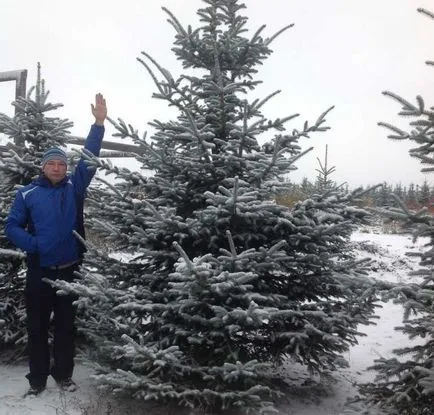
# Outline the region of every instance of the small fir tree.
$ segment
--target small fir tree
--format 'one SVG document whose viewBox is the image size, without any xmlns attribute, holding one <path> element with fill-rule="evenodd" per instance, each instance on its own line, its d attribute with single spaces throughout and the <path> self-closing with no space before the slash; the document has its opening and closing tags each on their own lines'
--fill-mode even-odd
<svg viewBox="0 0 434 415">
<path fill-rule="evenodd" d="M 405 187 L 403 188 L 400 182 L 399 184 L 395 185 L 394 189 L 393 190 L 393 194 L 395 194 L 399 199 L 404 200 L 405 194 Z"/>
<path fill-rule="evenodd" d="M 395 202 L 392 196 L 392 189 L 390 185 L 388 183 L 384 182 L 378 189 L 378 190 L 375 195 L 376 196 L 375 201 L 375 205 L 379 207 L 382 207 L 393 206 Z"/>
<path fill-rule="evenodd" d="M 414 205 L 416 201 L 417 198 L 416 191 L 414 183 L 410 183 L 407 193 L 406 203 L 411 207 L 414 207 Z"/>
<path fill-rule="evenodd" d="M 314 192 L 314 184 L 309 181 L 307 177 L 304 177 L 299 187 L 300 187 L 301 192 L 307 197 L 313 194 Z"/>
<path fill-rule="evenodd" d="M 421 187 L 420 185 L 420 190 L 418 196 L 418 201 L 420 205 L 425 206 L 429 206 L 429 204 L 431 197 L 431 190 L 427 180 L 424 180 L 424 181 Z"/>
<path fill-rule="evenodd" d="M 329 167 L 328 164 L 328 146 L 326 144 L 324 160 L 323 164 L 318 157 L 317 160 L 320 167 L 316 170 L 318 174 L 316 181 L 316 186 L 317 190 L 321 193 L 331 189 L 336 186 L 333 180 L 330 179 L 330 176 L 335 172 L 336 168 L 335 166 Z"/>
</svg>

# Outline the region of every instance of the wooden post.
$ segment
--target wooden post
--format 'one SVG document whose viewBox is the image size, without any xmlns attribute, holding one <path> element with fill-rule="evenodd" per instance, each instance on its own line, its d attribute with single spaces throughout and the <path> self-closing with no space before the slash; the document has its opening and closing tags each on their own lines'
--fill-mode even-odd
<svg viewBox="0 0 434 415">
<path fill-rule="evenodd" d="M 0 82 L 16 81 L 15 96 L 15 101 L 19 97 L 26 97 L 26 93 L 27 69 L 17 70 L 12 71 L 0 72 Z M 14 141 L 16 146 L 21 146 L 25 143 L 17 136 Z M 17 114 L 18 110 L 15 106 L 15 114 Z"/>
</svg>

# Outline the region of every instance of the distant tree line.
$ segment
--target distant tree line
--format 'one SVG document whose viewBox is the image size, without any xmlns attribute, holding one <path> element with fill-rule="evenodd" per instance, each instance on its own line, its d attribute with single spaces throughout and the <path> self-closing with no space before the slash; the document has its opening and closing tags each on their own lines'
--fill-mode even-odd
<svg viewBox="0 0 434 415">
<path fill-rule="evenodd" d="M 431 213 L 434 213 L 434 186 L 431 186 L 426 179 L 422 184 L 410 183 L 407 187 L 400 184 L 393 185 L 383 181 L 381 186 L 375 187 L 368 191 L 364 197 L 364 205 L 367 207 L 376 207 L 397 206 L 396 195 L 405 205 L 408 209 L 419 209 L 422 207 L 427 207 Z M 324 176 L 320 174 L 313 183 L 305 177 L 300 183 L 289 183 L 287 191 L 277 196 L 276 199 L 280 204 L 291 205 L 298 201 L 306 199 L 319 192 L 339 186 L 331 180 L 324 181 Z M 347 183 L 341 185 L 341 189 L 347 193 L 351 190 Z M 362 186 L 362 188 L 369 189 L 370 185 Z"/>
<path fill-rule="evenodd" d="M 374 206 L 392 206 L 396 204 L 396 202 L 392 195 L 396 196 L 404 202 L 407 207 L 414 209 L 424 206 L 429 207 L 434 203 L 434 187 L 429 185 L 429 183 L 425 180 L 421 185 L 412 183 L 407 186 L 403 186 L 400 184 L 393 186 L 385 182 L 384 182 L 382 186 L 369 193 L 370 195 Z"/>
</svg>

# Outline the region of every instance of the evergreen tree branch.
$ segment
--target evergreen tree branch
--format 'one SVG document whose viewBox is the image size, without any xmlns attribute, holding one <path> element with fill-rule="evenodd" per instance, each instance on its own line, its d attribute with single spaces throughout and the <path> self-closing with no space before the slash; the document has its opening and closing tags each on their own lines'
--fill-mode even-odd
<svg viewBox="0 0 434 415">
<path fill-rule="evenodd" d="M 189 272 L 194 272 L 194 266 L 193 264 L 186 253 L 182 248 L 177 242 L 173 242 L 173 247 L 177 250 L 180 255 L 184 260 Z"/>
<path fill-rule="evenodd" d="M 267 46 L 273 42 L 278 36 L 290 28 L 291 28 L 295 25 L 293 24 L 289 24 L 278 31 L 273 35 L 270 38 L 266 39 L 265 44 Z"/>
<path fill-rule="evenodd" d="M 229 244 L 230 248 L 230 252 L 233 258 L 235 259 L 237 258 L 237 254 L 233 238 L 231 232 L 228 230 L 226 230 L 226 234 Z"/>
<path fill-rule="evenodd" d="M 427 16 L 433 19 L 434 19 L 434 13 L 423 8 L 418 8 L 417 10 L 418 12 Z"/>
<path fill-rule="evenodd" d="M 404 131 L 399 128 L 392 125 L 388 123 L 382 122 L 378 122 L 377 124 L 382 127 L 384 127 L 394 132 L 399 135 L 388 135 L 388 138 L 398 140 L 402 140 L 407 139 L 410 137 L 408 133 Z"/>
<path fill-rule="evenodd" d="M 0 248 L 0 257 L 4 257 L 9 258 L 14 257 L 12 258 L 22 259 L 26 258 L 26 254 L 25 253 L 9 249 L 6 249 Z"/>
</svg>

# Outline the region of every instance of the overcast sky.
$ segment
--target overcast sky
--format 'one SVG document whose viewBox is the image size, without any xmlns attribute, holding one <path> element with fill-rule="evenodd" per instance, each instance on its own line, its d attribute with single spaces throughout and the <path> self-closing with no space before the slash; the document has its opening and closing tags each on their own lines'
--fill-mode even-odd
<svg viewBox="0 0 434 415">
<path fill-rule="evenodd" d="M 265 82 L 250 95 L 251 99 L 260 98 L 280 88 L 283 92 L 267 104 L 264 114 L 273 118 L 300 112 L 301 117 L 287 126 L 300 129 L 304 120 L 314 121 L 321 112 L 334 104 L 335 108 L 328 118 L 329 132 L 316 134 L 300 143 L 305 148 L 313 145 L 316 149 L 298 163 L 299 170 L 290 176 L 295 182 L 305 176 L 312 179 L 316 176 L 317 157 L 323 158 L 325 144 L 329 145 L 329 164 L 336 166 L 335 181 L 348 183 L 352 186 L 382 182 L 398 183 L 421 182 L 426 179 L 434 186 L 432 178 L 419 172 L 420 164 L 408 156 L 409 143 L 392 141 L 386 138 L 388 131 L 376 125 L 379 120 L 402 126 L 406 124 L 396 115 L 400 108 L 394 101 L 381 95 L 382 91 L 389 90 L 413 101 L 416 95 L 421 94 L 430 106 L 434 105 L 434 69 L 424 64 L 425 60 L 433 60 L 434 21 L 416 12 L 418 6 L 434 11 L 434 0 L 244 0 L 250 30 L 266 24 L 266 36 L 271 35 L 288 23 L 295 23 L 294 27 L 277 38 L 272 45 L 274 53 L 259 70 L 258 78 Z M 37 61 L 41 62 L 52 102 L 61 102 L 65 107 L 57 115 L 74 121 L 73 135 L 86 135 L 91 121 L 90 104 L 96 92 L 102 92 L 107 99 L 110 117 L 121 117 L 141 131 L 149 130 L 147 123 L 153 119 L 168 120 L 176 115 L 164 102 L 150 98 L 156 88 L 146 71 L 135 59 L 145 50 L 176 77 L 182 73 L 182 68 L 171 52 L 174 30 L 167 22 L 161 7 L 169 8 L 184 25 L 197 24 L 196 10 L 204 4 L 201 0 L 67 0 L 0 0 L 0 71 L 28 69 L 28 87 L 35 83 Z M 14 95 L 14 84 L 0 82 L 0 111 L 13 115 L 10 103 Z M 106 140 L 113 140 L 111 126 L 107 131 Z"/>
</svg>

